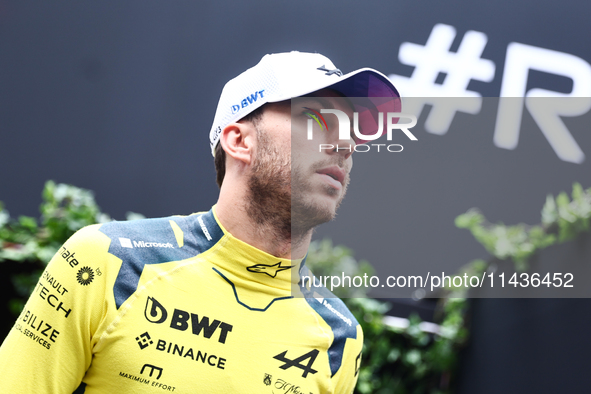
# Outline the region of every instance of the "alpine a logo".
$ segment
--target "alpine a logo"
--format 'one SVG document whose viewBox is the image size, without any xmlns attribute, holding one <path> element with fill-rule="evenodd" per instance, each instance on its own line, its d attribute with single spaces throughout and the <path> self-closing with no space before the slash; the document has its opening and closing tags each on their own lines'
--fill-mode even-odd
<svg viewBox="0 0 591 394">
<path fill-rule="evenodd" d="M 217 339 L 219 343 L 225 344 L 229 333 L 233 330 L 233 325 L 216 319 L 211 320 L 210 317 L 189 312 L 179 309 L 174 309 L 169 319 L 169 313 L 163 305 L 153 297 L 147 297 L 144 315 L 147 321 L 151 323 L 160 324 L 164 323 L 168 320 L 170 320 L 169 327 L 179 331 L 186 331 L 190 328 L 193 335 L 202 336 L 207 339 Z M 215 332 L 219 334 L 214 336 Z"/>
<path fill-rule="evenodd" d="M 318 371 L 312 368 L 313 365 L 319 353 L 319 350 L 315 349 L 301 356 L 291 359 L 287 357 L 287 350 L 273 357 L 275 359 L 284 363 L 279 367 L 284 370 L 294 367 L 301 369 L 303 372 L 302 377 L 306 378 L 308 374 L 316 374 Z M 302 363 L 307 360 L 306 364 Z"/>
<path fill-rule="evenodd" d="M 125 248 L 174 248 L 174 246 L 170 243 L 148 242 L 131 240 L 127 238 L 119 238 L 120 245 Z"/>
</svg>

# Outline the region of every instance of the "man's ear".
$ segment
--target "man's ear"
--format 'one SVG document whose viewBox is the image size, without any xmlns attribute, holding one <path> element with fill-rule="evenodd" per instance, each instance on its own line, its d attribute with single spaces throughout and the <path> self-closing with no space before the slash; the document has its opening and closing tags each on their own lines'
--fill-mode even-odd
<svg viewBox="0 0 591 394">
<path fill-rule="evenodd" d="M 256 130 L 251 122 L 239 122 L 230 124 L 223 129 L 220 138 L 220 142 L 226 154 L 236 160 L 245 164 L 250 164 L 253 157 L 256 140 Z"/>
</svg>

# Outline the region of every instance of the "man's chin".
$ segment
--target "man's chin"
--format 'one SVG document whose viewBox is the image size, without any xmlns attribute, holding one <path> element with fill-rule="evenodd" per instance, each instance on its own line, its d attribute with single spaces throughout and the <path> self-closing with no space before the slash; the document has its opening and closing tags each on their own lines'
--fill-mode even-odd
<svg viewBox="0 0 591 394">
<path fill-rule="evenodd" d="M 304 233 L 309 231 L 321 224 L 328 222 L 334 219 L 336 215 L 336 211 L 338 204 L 333 198 L 332 201 L 314 202 L 299 203 L 292 200 L 292 233 Z"/>
</svg>

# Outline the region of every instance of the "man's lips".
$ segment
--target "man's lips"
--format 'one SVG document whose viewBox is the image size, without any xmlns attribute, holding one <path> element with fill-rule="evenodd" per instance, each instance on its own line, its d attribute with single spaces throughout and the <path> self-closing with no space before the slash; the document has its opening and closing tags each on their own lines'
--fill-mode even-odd
<svg viewBox="0 0 591 394">
<path fill-rule="evenodd" d="M 330 177 L 338 182 L 339 182 L 342 186 L 346 177 L 346 171 L 343 169 L 337 166 L 330 166 L 332 167 L 328 167 L 318 170 L 317 173 L 322 175 L 326 175 Z"/>
</svg>

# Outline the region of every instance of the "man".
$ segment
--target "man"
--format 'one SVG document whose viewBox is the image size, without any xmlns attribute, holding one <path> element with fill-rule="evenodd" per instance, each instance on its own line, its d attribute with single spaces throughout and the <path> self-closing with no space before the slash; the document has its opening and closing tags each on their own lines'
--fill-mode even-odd
<svg viewBox="0 0 591 394">
<path fill-rule="evenodd" d="M 67 241 L 51 261 L 0 351 L 1 392 L 17 393 L 144 393 L 164 392 L 237 393 L 352 393 L 357 379 L 363 341 L 361 328 L 342 302 L 322 288 L 301 286 L 300 276 L 311 275 L 303 263 L 314 227 L 333 218 L 346 190 L 355 142 L 341 137 L 335 120 L 316 117 L 325 108 L 340 111 L 352 119 L 356 107 L 343 97 L 368 96 L 385 97 L 398 106 L 398 94 L 386 77 L 368 68 L 344 75 L 323 55 L 293 52 L 265 56 L 260 63 L 227 83 L 221 95 L 210 136 L 220 187 L 219 201 L 209 212 L 177 217 L 102 224 L 84 228 Z M 289 100 L 293 97 L 301 97 L 292 110 Z M 319 143 L 333 148 L 319 149 Z"/>
</svg>

